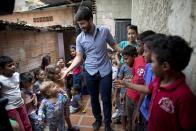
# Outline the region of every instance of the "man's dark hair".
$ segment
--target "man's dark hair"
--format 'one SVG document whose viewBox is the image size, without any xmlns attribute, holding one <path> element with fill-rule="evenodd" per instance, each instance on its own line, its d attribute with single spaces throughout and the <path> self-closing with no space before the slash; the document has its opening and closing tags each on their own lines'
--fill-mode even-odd
<svg viewBox="0 0 196 131">
<path fill-rule="evenodd" d="M 3 70 L 5 66 L 5 65 L 13 62 L 13 59 L 8 56 L 0 56 L 0 66 Z"/>
<path fill-rule="evenodd" d="M 130 45 L 126 46 L 123 50 L 122 53 L 123 57 L 124 55 L 133 57 L 136 56 L 137 56 L 137 50 L 134 46 Z"/>
<path fill-rule="evenodd" d="M 146 30 L 148 31 L 145 31 L 139 34 L 137 40 L 139 40 L 143 42 L 145 38 L 149 37 L 150 36 L 155 34 L 155 32 L 151 30 Z"/>
<path fill-rule="evenodd" d="M 78 21 L 85 20 L 89 21 L 91 17 L 92 19 L 93 17 L 93 15 L 91 9 L 85 6 L 81 6 L 78 10 L 76 14 L 75 15 L 75 21 L 77 22 Z"/>
<path fill-rule="evenodd" d="M 138 35 L 138 27 L 135 25 L 130 25 L 126 27 L 129 29 L 135 30 Z"/>
<path fill-rule="evenodd" d="M 33 75 L 29 72 L 23 72 L 25 73 L 21 73 L 20 76 L 20 83 L 21 87 L 22 87 L 24 83 L 32 83 L 34 79 Z"/>
<path fill-rule="evenodd" d="M 153 42 L 157 44 L 153 44 L 152 50 L 153 54 L 154 52 L 159 63 L 160 64 L 162 64 L 164 62 L 168 62 L 169 64 L 172 68 L 173 69 L 178 72 L 182 71 L 188 65 L 191 55 L 191 54 L 193 50 L 191 47 L 189 47 L 187 42 L 182 38 L 178 36 L 167 36 L 165 37 L 163 36 L 158 38 Z"/>
</svg>

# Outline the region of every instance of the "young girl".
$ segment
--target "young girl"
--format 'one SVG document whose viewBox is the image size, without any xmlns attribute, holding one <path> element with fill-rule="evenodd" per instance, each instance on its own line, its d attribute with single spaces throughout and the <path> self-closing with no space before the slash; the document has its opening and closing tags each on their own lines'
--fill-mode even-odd
<svg viewBox="0 0 196 131">
<path fill-rule="evenodd" d="M 45 81 L 47 82 L 43 82 L 40 89 L 41 92 L 45 98 L 43 99 L 39 108 L 38 113 L 40 123 L 42 123 L 46 122 L 46 125 L 49 126 L 49 130 L 52 131 L 56 131 L 56 130 L 60 131 L 64 131 L 65 129 L 64 109 L 68 101 L 68 100 L 65 96 L 60 93 L 58 93 L 59 89 L 57 85 L 54 82 L 50 81 Z"/>
<path fill-rule="evenodd" d="M 66 94 L 67 88 L 65 87 L 65 83 L 62 72 L 61 73 L 61 68 L 59 66 L 55 65 L 49 65 L 46 69 L 46 71 L 47 79 L 53 81 L 57 86 L 61 94 L 63 94 L 68 100 L 68 97 L 67 92 Z M 72 125 L 69 117 L 70 113 L 69 115 L 70 112 L 69 109 L 69 105 L 68 105 L 64 107 L 66 108 L 65 109 L 64 114 L 65 120 L 67 123 L 69 129 L 72 129 Z"/>
<path fill-rule="evenodd" d="M 37 99 L 36 95 L 33 91 L 32 82 L 33 84 L 33 74 L 32 76 L 30 72 L 24 72 L 26 73 L 21 73 L 20 76 L 20 86 L 22 94 L 22 97 L 24 101 L 27 111 L 33 130 L 40 131 L 41 131 L 41 130 L 38 119 L 38 115 L 36 114 L 37 108 Z"/>
<path fill-rule="evenodd" d="M 57 62 L 57 64 L 61 69 L 63 71 L 67 69 L 66 65 L 65 67 L 65 62 L 63 58 L 59 58 Z"/>
<path fill-rule="evenodd" d="M 38 68 L 34 70 L 34 76 L 35 82 L 33 86 L 33 89 L 37 97 L 38 105 L 39 106 L 43 98 L 43 97 L 40 92 L 40 88 L 41 84 L 45 79 L 45 74 L 44 70 L 40 69 L 42 68 Z"/>
<path fill-rule="evenodd" d="M 15 72 L 15 65 L 13 59 L 7 56 L 0 56 L 0 81 L 1 97 L 3 98 L 7 98 L 9 101 L 7 105 L 6 104 L 6 108 L 9 118 L 16 120 L 20 127 L 20 131 L 32 131 L 32 129 L 23 100 L 21 96 L 21 92 L 19 86 L 19 73 L 17 72 Z"/>
<path fill-rule="evenodd" d="M 80 65 L 78 66 L 77 67 L 73 69 L 73 85 L 77 85 L 81 86 L 81 76 L 82 68 Z M 76 54 L 76 47 L 75 46 L 71 46 L 70 49 L 70 53 L 73 59 L 75 58 Z M 71 64 L 73 62 L 71 61 L 67 64 Z"/>
<path fill-rule="evenodd" d="M 41 69 L 44 70 L 45 70 L 45 69 L 51 62 L 51 57 L 48 55 L 47 55 L 42 58 Z"/>
</svg>

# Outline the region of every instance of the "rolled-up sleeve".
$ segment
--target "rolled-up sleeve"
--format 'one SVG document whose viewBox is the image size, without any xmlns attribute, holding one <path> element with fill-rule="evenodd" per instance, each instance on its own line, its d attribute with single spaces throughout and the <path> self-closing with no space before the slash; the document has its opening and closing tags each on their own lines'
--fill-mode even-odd
<svg viewBox="0 0 196 131">
<path fill-rule="evenodd" d="M 108 28 L 106 28 L 106 40 L 109 45 L 112 46 L 115 44 L 115 41 Z"/>
<path fill-rule="evenodd" d="M 83 48 L 82 48 L 81 44 L 80 40 L 81 42 L 81 36 L 79 35 L 76 40 L 76 52 L 79 52 L 83 54 L 84 52 Z"/>
</svg>

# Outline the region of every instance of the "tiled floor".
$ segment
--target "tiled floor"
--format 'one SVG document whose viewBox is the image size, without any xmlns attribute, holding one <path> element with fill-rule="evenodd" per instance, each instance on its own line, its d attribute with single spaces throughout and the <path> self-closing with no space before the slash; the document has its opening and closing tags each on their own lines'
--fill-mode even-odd
<svg viewBox="0 0 196 131">
<path fill-rule="evenodd" d="M 90 102 L 90 99 L 88 95 L 84 96 L 83 97 L 83 104 L 85 105 L 86 109 L 86 113 L 79 112 L 74 114 L 71 114 L 71 121 L 73 125 L 76 125 L 80 127 L 80 131 L 93 131 L 92 124 L 94 122 L 94 118 L 92 114 Z M 114 131 L 120 131 L 121 129 L 121 125 L 116 125 L 112 124 L 112 127 Z M 100 129 L 100 131 L 104 131 L 104 127 L 102 126 Z"/>
</svg>

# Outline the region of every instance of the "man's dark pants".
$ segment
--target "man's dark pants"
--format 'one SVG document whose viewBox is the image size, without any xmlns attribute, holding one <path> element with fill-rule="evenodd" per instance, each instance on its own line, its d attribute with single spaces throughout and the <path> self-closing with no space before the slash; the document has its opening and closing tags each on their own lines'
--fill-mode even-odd
<svg viewBox="0 0 196 131">
<path fill-rule="evenodd" d="M 99 99 L 99 93 L 100 91 L 102 102 L 103 102 L 103 106 L 104 120 L 105 125 L 110 125 L 111 121 L 111 117 L 112 107 L 111 100 L 112 82 L 112 72 L 107 75 L 103 77 L 102 78 L 99 72 L 92 76 L 87 72 L 85 72 L 86 79 L 87 83 L 87 87 L 91 98 L 91 102 L 92 110 L 94 116 L 96 120 L 101 121 L 102 121 L 101 110 Z"/>
</svg>

